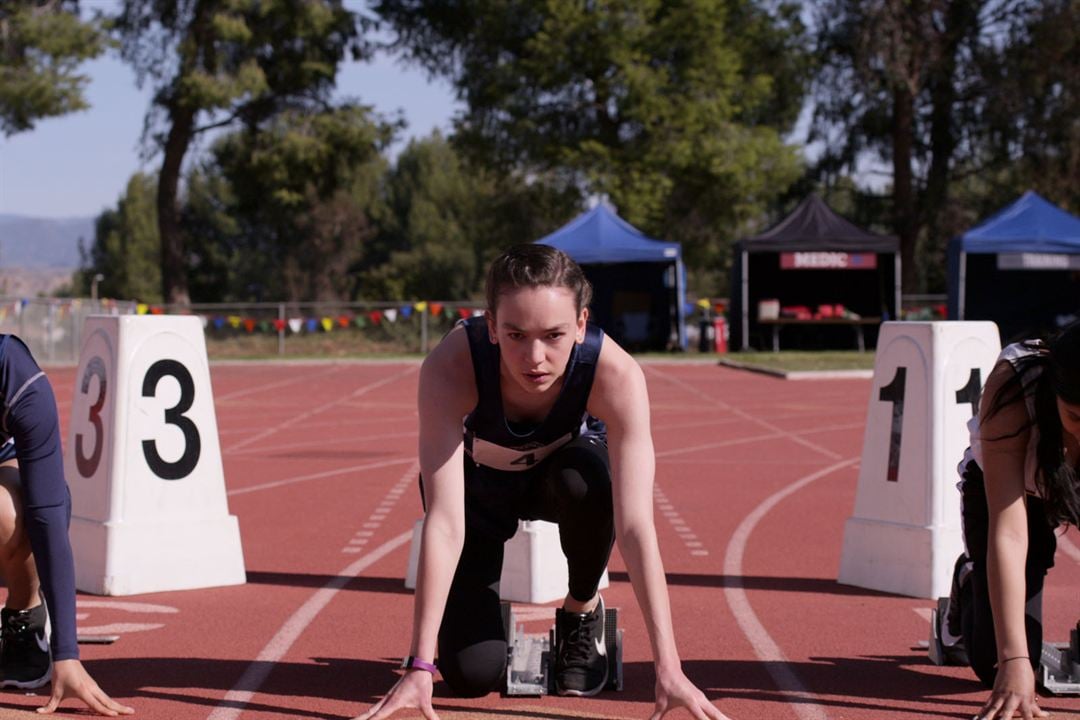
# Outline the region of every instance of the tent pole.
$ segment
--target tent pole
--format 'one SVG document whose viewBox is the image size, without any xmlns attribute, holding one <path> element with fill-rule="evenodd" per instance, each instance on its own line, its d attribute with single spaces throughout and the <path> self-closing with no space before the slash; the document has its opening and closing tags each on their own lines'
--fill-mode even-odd
<svg viewBox="0 0 1080 720">
<path fill-rule="evenodd" d="M 744 249 L 741 254 L 742 272 L 741 286 L 742 302 L 742 333 L 741 342 L 743 351 L 749 350 L 748 333 L 749 320 L 748 322 L 749 313 L 748 304 L 749 300 L 748 287 L 748 252 Z"/>
<path fill-rule="evenodd" d="M 902 264 L 901 255 L 899 249 L 894 255 L 895 271 L 894 283 L 895 303 L 894 308 L 895 320 L 900 320 L 902 316 Z"/>
<path fill-rule="evenodd" d="M 685 269 L 680 255 L 675 262 L 676 282 L 676 299 L 677 309 L 676 318 L 678 326 L 678 341 L 681 351 L 687 351 L 687 345 L 685 321 L 685 294 L 684 277 Z"/>
<path fill-rule="evenodd" d="M 959 276 L 958 281 L 957 320 L 965 320 L 966 271 L 966 257 L 967 253 L 961 250 L 959 256 Z"/>
</svg>

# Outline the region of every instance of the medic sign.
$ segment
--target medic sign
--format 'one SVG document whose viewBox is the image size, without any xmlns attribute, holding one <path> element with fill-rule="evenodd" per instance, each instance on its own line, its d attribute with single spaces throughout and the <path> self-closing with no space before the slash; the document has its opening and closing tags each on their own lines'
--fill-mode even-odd
<svg viewBox="0 0 1080 720">
<path fill-rule="evenodd" d="M 839 269 L 872 270 L 877 268 L 877 253 L 816 252 L 785 252 L 780 254 L 780 267 L 785 270 L 796 269 Z"/>
</svg>

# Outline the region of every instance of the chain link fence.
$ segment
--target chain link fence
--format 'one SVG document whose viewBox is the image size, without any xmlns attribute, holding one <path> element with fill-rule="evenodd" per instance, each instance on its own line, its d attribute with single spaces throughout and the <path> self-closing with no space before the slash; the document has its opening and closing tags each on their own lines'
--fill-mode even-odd
<svg viewBox="0 0 1080 720">
<path fill-rule="evenodd" d="M 0 297 L 0 332 L 21 336 L 41 364 L 76 364 L 80 350 L 83 322 L 89 314 L 138 315 L 180 314 L 197 316 L 204 327 L 208 356 L 220 359 L 278 356 L 300 358 L 339 357 L 373 354 L 425 354 L 458 320 L 482 313 L 482 302 L 400 302 L 197 304 L 186 306 L 147 305 L 130 301 Z"/>
<path fill-rule="evenodd" d="M 81 333 L 85 318 L 92 314 L 118 315 L 136 313 L 138 304 L 129 301 L 48 298 L 29 298 L 0 297 L 0 333 L 18 335 L 28 346 L 40 364 L 64 364 L 77 362 L 81 344 Z"/>
</svg>

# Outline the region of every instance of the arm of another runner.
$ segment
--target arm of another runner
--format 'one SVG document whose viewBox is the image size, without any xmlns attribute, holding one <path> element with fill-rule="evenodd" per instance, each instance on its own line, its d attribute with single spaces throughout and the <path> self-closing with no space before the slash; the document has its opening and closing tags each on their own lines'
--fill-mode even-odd
<svg viewBox="0 0 1080 720">
<path fill-rule="evenodd" d="M 38 711 L 52 713 L 65 698 L 75 697 L 101 715 L 131 714 L 134 710 L 110 699 L 88 674 L 80 662 L 76 638 L 74 564 L 68 531 L 71 504 L 64 474 L 56 402 L 50 383 L 33 359 L 29 350 L 18 338 L 9 337 L 4 340 L 0 368 L 8 395 L 4 427 L 14 438 L 22 487 L 24 520 L 40 582 L 52 620 L 53 681 L 50 701 Z"/>
<path fill-rule="evenodd" d="M 1024 401 L 1020 399 L 1007 405 L 990 417 L 980 417 L 980 435 L 985 466 L 983 470 L 989 521 L 987 560 L 987 575 L 998 654 L 998 668 L 993 691 L 977 717 L 981 720 L 1008 719 L 1016 713 L 1023 718 L 1047 716 L 1037 706 L 1034 674 L 1028 658 L 1025 613 L 1025 570 L 1028 548 L 1028 530 L 1025 482 L 1025 462 L 1029 437 L 1028 416 Z M 988 379 L 980 408 L 990 408 L 1002 385 L 1015 371 L 1006 363 L 999 363 Z"/>
<path fill-rule="evenodd" d="M 719 720 L 726 718 L 683 673 L 675 641 L 665 576 L 654 524 L 653 495 L 655 460 L 650 427 L 650 412 L 646 382 L 640 366 L 621 347 L 605 336 L 589 401 L 589 413 L 604 421 L 607 427 L 617 542 L 628 569 L 636 598 L 646 621 L 656 669 L 656 707 L 651 720 L 657 720 L 676 707 L 686 707 L 695 718 Z"/>
<path fill-rule="evenodd" d="M 415 598 L 412 640 L 408 654 L 427 662 L 435 660 L 437 637 L 451 583 L 463 545 L 465 529 L 464 514 L 463 418 L 477 404 L 471 358 L 464 329 L 455 329 L 426 358 L 421 369 L 418 396 L 419 431 L 419 460 L 423 479 L 426 513 L 421 543 Z M 428 720 L 438 719 L 431 705 L 433 677 L 423 669 L 406 672 L 383 699 L 357 720 L 382 720 L 405 708 L 419 708 Z"/>
</svg>

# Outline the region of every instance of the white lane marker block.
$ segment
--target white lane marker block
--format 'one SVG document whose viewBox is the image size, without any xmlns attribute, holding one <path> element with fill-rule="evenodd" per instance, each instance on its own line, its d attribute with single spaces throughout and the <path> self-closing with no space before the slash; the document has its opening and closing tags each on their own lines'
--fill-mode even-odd
<svg viewBox="0 0 1080 720">
<path fill-rule="evenodd" d="M 238 521 L 228 510 L 215 412 L 202 326 L 194 316 L 92 316 L 86 319 L 65 454 L 65 470 L 73 505 L 70 533 L 75 559 L 77 589 L 103 595 L 124 595 L 240 584 L 246 581 Z"/>
<path fill-rule="evenodd" d="M 504 545 L 504 557 L 500 583 L 500 598 L 505 601 L 541 604 L 565 598 L 568 590 L 568 567 L 560 544 L 557 524 L 543 521 L 519 521 L 517 533 Z M 404 586 L 415 590 L 418 569 L 421 540 L 424 522 L 422 518 L 415 522 Z M 609 586 L 609 578 L 606 568 L 599 583 L 600 590 Z"/>
<path fill-rule="evenodd" d="M 977 410 L 979 395 L 1000 350 L 998 330 L 992 322 L 889 322 L 882 324 L 875 361 L 874 377 L 868 408 L 854 514 L 846 521 L 839 577 L 839 583 L 917 597 L 934 599 L 949 593 L 953 563 L 963 549 L 957 467 L 969 442 L 967 422 Z"/>
</svg>

